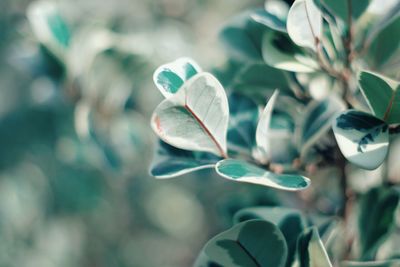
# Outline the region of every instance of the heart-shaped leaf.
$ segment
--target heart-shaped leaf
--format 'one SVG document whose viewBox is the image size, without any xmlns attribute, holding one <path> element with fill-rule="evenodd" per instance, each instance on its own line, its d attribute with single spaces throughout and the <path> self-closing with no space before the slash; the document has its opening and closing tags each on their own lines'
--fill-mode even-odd
<svg viewBox="0 0 400 267">
<path fill-rule="evenodd" d="M 371 170 L 376 168 L 381 165 L 387 155 L 389 142 L 389 136 L 388 125 L 383 121 L 370 114 L 364 112 L 353 110 L 349 110 L 339 115 L 333 123 L 333 128 L 334 134 L 340 149 L 345 157 L 352 163 L 362 168 Z"/>
<path fill-rule="evenodd" d="M 307 151 L 329 130 L 331 126 L 333 121 L 338 114 L 346 109 L 346 107 L 342 100 L 335 96 L 331 96 L 321 101 L 314 101 L 309 103 L 304 112 L 303 120 L 301 124 L 299 136 L 300 140 L 298 147 L 301 152 L 302 156 L 306 155 Z"/>
<path fill-rule="evenodd" d="M 69 46 L 71 39 L 71 33 L 69 28 L 65 21 L 62 17 L 57 7 L 53 2 L 47 1 L 34 1 L 28 8 L 27 12 L 27 16 L 35 34 L 39 41 L 49 49 L 53 53 L 62 60 L 65 55 L 65 49 Z"/>
<path fill-rule="evenodd" d="M 276 68 L 289 71 L 296 72 L 313 72 L 318 68 L 318 64 L 312 59 L 306 55 L 304 53 L 301 49 L 292 42 L 288 34 L 277 31 L 270 30 L 265 32 L 263 36 L 262 45 L 262 56 L 265 62 L 269 65 Z"/>
<path fill-rule="evenodd" d="M 362 71 L 359 76 L 359 84 L 362 91 L 369 105 L 373 111 L 376 116 L 385 120 L 388 124 L 395 123 L 400 123 L 400 83 L 392 80 L 376 73 L 366 71 Z"/>
<path fill-rule="evenodd" d="M 215 167 L 218 174 L 223 177 L 230 180 L 241 182 L 261 185 L 278 189 L 290 191 L 295 191 L 304 189 L 308 187 L 311 181 L 307 178 L 299 175 L 281 174 L 276 174 L 265 170 L 259 167 L 244 161 L 229 159 L 219 161 Z"/>
<path fill-rule="evenodd" d="M 232 93 L 229 97 L 230 115 L 229 122 L 229 126 L 227 140 L 228 138 L 229 147 L 236 151 L 242 151 L 247 154 L 251 154 L 251 151 L 254 145 L 254 138 L 255 134 L 259 111 L 257 104 L 251 99 L 243 95 L 236 93 Z"/>
<path fill-rule="evenodd" d="M 262 163 L 267 163 L 271 156 L 271 148 L 269 132 L 270 128 L 272 112 L 278 95 L 279 91 L 276 90 L 268 101 L 261 116 L 257 126 L 255 138 L 256 138 L 256 143 L 257 147 L 255 148 L 259 151 L 255 154 L 259 155 L 257 159 Z"/>
<path fill-rule="evenodd" d="M 235 214 L 234 219 L 235 223 L 256 219 L 262 219 L 273 223 L 279 227 L 285 238 L 286 242 L 288 246 L 288 256 L 285 267 L 291 267 L 295 254 L 297 239 L 298 237 L 303 231 L 307 225 L 305 217 L 297 210 L 283 207 L 253 207 L 240 210 L 240 211 Z"/>
<path fill-rule="evenodd" d="M 283 236 L 277 226 L 269 222 L 260 220 L 250 220 L 236 225 L 230 229 L 212 238 L 204 247 L 194 265 L 195 267 L 216 266 L 243 267 L 284 267 L 287 255 L 287 246 Z"/>
<path fill-rule="evenodd" d="M 161 66 L 155 71 L 153 76 L 153 80 L 157 87 L 163 95 L 167 98 L 176 93 L 183 84 L 192 77 L 197 74 L 201 72 L 201 69 L 197 63 L 193 60 L 189 58 L 179 58 L 179 59 Z"/>
<path fill-rule="evenodd" d="M 212 154 L 203 152 L 195 152 L 176 148 L 160 140 L 152 165 L 150 169 L 150 174 L 157 178 L 171 178 L 179 176 L 188 173 L 207 168 L 213 168 L 220 158 Z"/>
<path fill-rule="evenodd" d="M 321 39 L 322 31 L 322 14 L 312 0 L 296 0 L 289 10 L 287 21 L 287 31 L 291 39 L 298 45 L 303 47 L 307 47 L 316 50 L 317 48 L 317 40 Z"/>
<path fill-rule="evenodd" d="M 228 101 L 223 87 L 215 77 L 208 73 L 203 72 L 196 75 L 184 84 L 184 86 L 176 93 L 159 104 L 153 114 L 151 121 L 151 125 L 156 134 L 165 142 L 178 148 L 197 151 L 210 152 L 223 157 L 227 157 L 226 152 L 227 152 L 226 139 L 229 115 Z"/>
<path fill-rule="evenodd" d="M 299 236 L 297 244 L 297 256 L 295 264 L 292 266 L 305 267 L 332 267 L 332 265 L 325 249 L 320 238 L 318 231 L 316 227 L 313 227 L 306 230 Z"/>
</svg>

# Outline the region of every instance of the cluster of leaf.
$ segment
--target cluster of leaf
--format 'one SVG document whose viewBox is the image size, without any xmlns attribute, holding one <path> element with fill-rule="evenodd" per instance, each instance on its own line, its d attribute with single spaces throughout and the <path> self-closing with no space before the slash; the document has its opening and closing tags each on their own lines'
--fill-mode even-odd
<svg viewBox="0 0 400 267">
<path fill-rule="evenodd" d="M 357 212 L 358 219 L 357 224 L 359 230 L 355 233 L 344 232 L 340 222 L 337 218 L 312 214 L 306 215 L 295 209 L 280 207 L 252 207 L 243 209 L 236 213 L 233 219 L 234 226 L 230 229 L 217 235 L 207 242 L 193 266 L 199 267 L 214 266 L 242 266 L 307 267 L 311 266 L 318 267 L 341 266 L 349 267 L 353 266 L 364 267 L 370 266 L 381 267 L 395 267 L 400 265 L 398 246 L 393 241 L 394 234 L 400 229 L 399 222 L 395 222 L 398 216 L 399 192 L 390 188 L 375 188 L 360 198 L 360 206 Z M 358 251 L 352 261 L 335 258 L 342 248 L 339 240 L 343 234 L 351 234 L 358 244 L 350 249 Z M 385 260 L 378 254 L 384 254 Z M 381 260 L 373 261 L 377 256 Z"/>
<path fill-rule="evenodd" d="M 308 0 L 296 0 L 290 8 L 284 1 L 272 0 L 265 3 L 265 8 L 245 12 L 232 20 L 221 32 L 221 38 L 229 52 L 230 59 L 224 69 L 214 70 L 214 75 L 203 71 L 192 59 L 182 58 L 159 67 L 154 74 L 154 82 L 165 98 L 154 111 L 151 121 L 152 128 L 161 140 L 151 169 L 151 175 L 160 178 L 170 178 L 204 168 L 214 168 L 219 175 L 230 180 L 261 185 L 291 191 L 302 190 L 310 185 L 311 170 L 331 165 L 345 173 L 345 166 L 341 164 L 339 149 L 347 160 L 355 166 L 369 170 L 375 169 L 381 165 L 388 153 L 390 135 L 398 132 L 400 121 L 399 67 L 400 41 L 393 32 L 400 32 L 400 1 Z M 198 261 L 197 266 L 285 266 L 292 266 L 292 260 L 285 261 L 288 254 L 293 259 L 293 250 L 286 252 L 290 241 L 284 239 L 279 229 L 279 222 L 274 221 L 277 227 L 265 222 L 252 221 L 240 224 L 210 241 Z M 398 203 L 399 191 L 388 189 L 392 198 L 383 193 L 386 204 L 391 207 L 387 219 L 373 217 L 381 227 L 382 232 L 366 233 L 365 220 L 360 223 L 360 243 L 349 240 L 342 242 L 347 251 L 357 250 L 357 244 L 361 246 L 360 256 L 341 253 L 330 255 L 336 263 L 349 258 L 363 261 L 396 258 L 400 255 L 377 257 L 377 251 L 387 237 L 383 235 L 394 223 L 394 211 Z M 321 243 L 316 228 L 289 237 L 297 241 L 297 256 L 293 266 L 331 266 Z M 346 262 L 344 266 L 390 266 L 391 261 L 370 263 Z M 360 205 L 373 194 L 387 189 L 383 187 L 356 197 Z M 384 211 L 379 200 L 374 203 L 368 202 L 368 208 Z M 261 112 L 259 106 L 265 104 L 264 99 L 269 99 Z M 266 253 L 271 248 L 280 252 Z M 362 218 L 365 214 L 361 211 L 358 216 Z M 371 240 L 362 235 L 372 235 Z M 394 261 L 392 266 L 397 266 L 398 261 Z M 368 256 L 368 249 L 374 250 Z"/>
</svg>

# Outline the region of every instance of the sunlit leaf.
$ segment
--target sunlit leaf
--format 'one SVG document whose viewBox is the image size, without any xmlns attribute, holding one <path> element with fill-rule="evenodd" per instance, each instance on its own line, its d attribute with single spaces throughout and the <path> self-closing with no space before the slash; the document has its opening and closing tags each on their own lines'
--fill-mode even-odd
<svg viewBox="0 0 400 267">
<path fill-rule="evenodd" d="M 349 110 L 339 115 L 333 123 L 333 130 L 340 149 L 345 157 L 352 163 L 362 168 L 371 170 L 379 167 L 387 155 L 389 142 L 389 136 L 388 125 L 383 121 L 370 114 L 364 112 L 353 110 Z"/>
<path fill-rule="evenodd" d="M 362 91 L 370 107 L 373 111 L 376 116 L 382 119 L 386 118 L 385 121 L 390 124 L 393 123 L 400 123 L 400 83 L 373 72 L 362 71 L 359 76 L 359 84 Z"/>
<path fill-rule="evenodd" d="M 284 267 L 287 255 L 287 246 L 283 236 L 279 229 L 270 222 L 259 220 L 251 220 L 236 225 L 230 229 L 214 237 L 205 245 L 194 266 L 199 267 L 213 266 L 248 267 Z"/>
<path fill-rule="evenodd" d="M 257 126 L 255 138 L 256 140 L 256 144 L 258 152 L 257 154 L 261 154 L 259 158 L 260 162 L 265 163 L 270 159 L 271 155 L 271 148 L 269 132 L 270 128 L 272 112 L 278 95 L 280 91 L 275 91 L 274 93 L 268 101 L 260 118 Z"/>
<path fill-rule="evenodd" d="M 280 174 L 276 174 L 265 170 L 259 167 L 244 161 L 237 160 L 231 159 L 227 159 L 221 161 L 217 163 L 216 168 L 217 173 L 221 176 L 227 179 L 235 181 L 240 182 L 255 184 L 261 185 L 278 189 L 290 191 L 295 191 L 304 189 L 308 187 L 310 183 L 309 179 L 300 175 Z"/>
<path fill-rule="evenodd" d="M 207 168 L 213 168 L 220 159 L 212 154 L 208 153 L 200 152 L 195 152 L 176 148 L 160 140 L 153 162 L 150 168 L 150 174 L 158 178 L 171 178 L 186 174 L 195 171 Z"/>
<path fill-rule="evenodd" d="M 229 115 L 228 101 L 224 90 L 222 86 L 216 78 L 210 74 L 204 72 L 196 75 L 186 83 L 177 93 L 161 102 L 154 112 L 151 121 L 151 125 L 155 133 L 165 142 L 178 148 L 197 151 L 210 152 L 225 157 L 227 152 L 226 139 Z"/>
<path fill-rule="evenodd" d="M 320 40 L 322 33 L 322 17 L 321 13 L 312 0 L 296 0 L 289 10 L 287 21 L 287 31 L 290 37 L 297 45 L 310 48 L 314 50 L 317 49 L 316 45 L 317 39 Z"/>
<path fill-rule="evenodd" d="M 154 72 L 153 79 L 155 84 L 160 91 L 166 98 L 176 93 L 183 84 L 192 77 L 201 71 L 201 69 L 195 61 L 189 58 L 180 58 L 174 61 L 163 65 L 157 68 L 158 69 Z"/>
</svg>

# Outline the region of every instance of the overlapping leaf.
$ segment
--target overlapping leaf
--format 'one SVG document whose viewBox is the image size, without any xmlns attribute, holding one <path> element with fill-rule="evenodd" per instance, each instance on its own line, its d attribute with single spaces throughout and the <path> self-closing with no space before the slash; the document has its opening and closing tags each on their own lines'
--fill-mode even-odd
<svg viewBox="0 0 400 267">
<path fill-rule="evenodd" d="M 339 115 L 333 123 L 333 130 L 339 147 L 343 154 L 349 161 L 358 166 L 367 169 L 374 169 L 381 165 L 387 154 L 389 142 L 389 136 L 388 125 L 383 121 L 370 114 L 364 112 L 353 110 L 349 110 Z"/>
<path fill-rule="evenodd" d="M 217 266 L 244 267 L 284 267 L 287 255 L 287 246 L 284 238 L 277 226 L 269 222 L 260 220 L 250 220 L 236 225 L 230 229 L 212 238 L 204 247 L 201 253 L 194 264 L 195 267 Z"/>
<path fill-rule="evenodd" d="M 362 91 L 369 105 L 373 111 L 376 116 L 380 118 L 385 120 L 388 124 L 395 123 L 400 123 L 400 83 L 378 74 L 373 72 L 362 71 L 359 76 L 359 84 Z"/>
<path fill-rule="evenodd" d="M 155 133 L 165 142 L 178 148 L 197 151 L 209 152 L 221 156 L 226 157 L 227 150 L 226 139 L 229 115 L 228 101 L 224 90 L 222 86 L 215 77 L 208 73 L 203 72 L 196 75 L 191 79 L 185 83 L 177 93 L 161 102 L 154 112 L 151 121 L 151 125 Z"/>
<path fill-rule="evenodd" d="M 150 171 L 151 175 L 157 178 L 170 178 L 178 176 L 195 171 L 208 168 L 213 168 L 220 158 L 212 154 L 203 152 L 196 152 L 179 149 L 172 146 L 160 140 L 156 154 L 151 167 L 150 166 Z"/>
<path fill-rule="evenodd" d="M 161 66 L 154 72 L 153 79 L 155 84 L 162 94 L 167 98 L 176 93 L 183 84 L 192 77 L 201 71 L 201 69 L 195 61 L 189 58 L 179 58 L 179 59 Z"/>
</svg>

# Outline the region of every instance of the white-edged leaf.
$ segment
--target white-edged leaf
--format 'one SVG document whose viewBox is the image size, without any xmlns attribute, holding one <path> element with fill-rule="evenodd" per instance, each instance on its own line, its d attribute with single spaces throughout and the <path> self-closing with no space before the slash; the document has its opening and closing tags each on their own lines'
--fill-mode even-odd
<svg viewBox="0 0 400 267">
<path fill-rule="evenodd" d="M 332 267 L 330 260 L 319 235 L 317 227 L 312 227 L 307 229 L 299 236 L 297 244 L 297 257 L 293 265 L 297 267 Z"/>
<path fill-rule="evenodd" d="M 169 144 L 178 148 L 197 151 L 201 151 L 213 153 L 219 156 L 226 157 L 227 147 L 226 142 L 229 114 L 229 110 L 227 98 L 224 89 L 217 79 L 209 73 L 203 72 L 196 75 L 184 84 L 178 92 L 161 102 L 154 112 L 151 121 L 151 125 L 156 134 L 164 141 Z"/>
<path fill-rule="evenodd" d="M 193 60 L 189 58 L 185 57 L 184 58 L 180 58 L 172 62 L 163 65 L 156 69 L 153 76 L 153 80 L 155 84 L 162 94 L 167 98 L 176 93 L 186 81 L 195 75 L 201 72 L 200 66 Z"/>
<path fill-rule="evenodd" d="M 362 92 L 366 99 L 366 100 L 376 116 L 382 119 L 386 116 L 386 120 L 389 124 L 396 123 L 400 123 L 400 83 L 396 81 L 390 79 L 377 73 L 366 71 L 362 71 L 359 76 L 359 85 Z"/>
<path fill-rule="evenodd" d="M 257 125 L 256 132 L 256 146 L 257 152 L 254 154 L 257 155 L 257 160 L 262 163 L 266 163 L 269 159 L 271 155 L 270 156 L 270 151 L 271 147 L 269 133 L 271 121 L 271 118 L 273 110 L 279 91 L 275 89 L 275 91 L 268 101 L 265 107 Z"/>
<path fill-rule="evenodd" d="M 318 69 L 318 65 L 316 61 L 304 54 L 302 50 L 292 42 L 289 36 L 285 33 L 280 32 L 271 30 L 264 33 L 262 41 L 262 56 L 264 61 L 269 65 L 276 68 L 289 71 L 296 72 L 313 72 Z"/>
<path fill-rule="evenodd" d="M 321 39 L 322 31 L 322 14 L 312 0 L 296 0 L 289 10 L 287 21 L 287 31 L 290 37 L 297 45 L 310 48 L 314 50 L 316 49 L 316 39 Z"/>
<path fill-rule="evenodd" d="M 337 117 L 333 123 L 333 128 L 334 134 L 340 149 L 345 157 L 352 163 L 362 168 L 370 170 L 375 169 L 380 166 L 386 157 L 388 152 L 389 140 L 389 134 L 388 125 L 383 121 L 370 114 L 364 112 L 353 110 L 348 110 Z"/>
<path fill-rule="evenodd" d="M 302 190 L 308 187 L 310 183 L 310 180 L 304 176 L 292 174 L 276 174 L 265 170 L 257 166 L 244 161 L 232 159 L 226 159 L 217 163 L 215 167 L 218 174 L 223 177 L 232 181 L 248 183 L 260 185 L 274 188 L 289 191 L 295 191 Z"/>
<path fill-rule="evenodd" d="M 61 59 L 64 59 L 64 54 L 67 47 L 69 46 L 71 37 L 70 29 L 62 17 L 55 3 L 50 1 L 43 0 L 41 1 L 36 1 L 30 4 L 27 10 L 27 16 L 35 34 L 39 41 L 49 49 L 54 54 Z"/>
<path fill-rule="evenodd" d="M 209 168 L 213 168 L 220 158 L 212 154 L 203 152 L 195 152 L 176 148 L 166 143 L 159 139 L 159 144 L 152 164 L 150 168 L 150 174 L 155 177 L 160 179 L 171 178 L 183 175 L 192 172 L 203 169 Z"/>
</svg>

